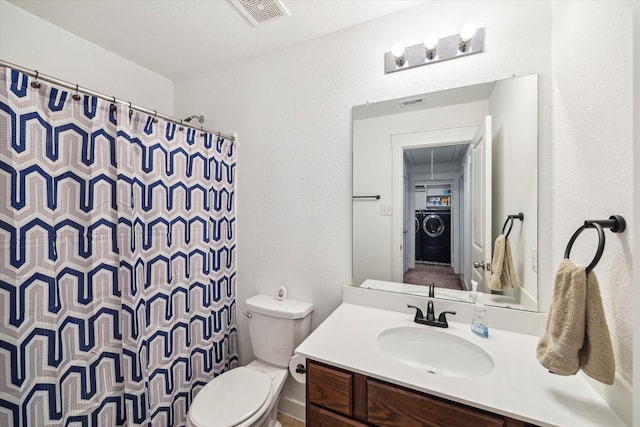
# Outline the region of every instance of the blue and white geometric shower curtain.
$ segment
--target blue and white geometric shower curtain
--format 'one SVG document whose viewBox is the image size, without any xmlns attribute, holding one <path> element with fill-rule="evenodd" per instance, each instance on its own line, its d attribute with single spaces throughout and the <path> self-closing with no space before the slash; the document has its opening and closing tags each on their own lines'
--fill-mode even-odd
<svg viewBox="0 0 640 427">
<path fill-rule="evenodd" d="M 197 392 L 214 376 L 237 365 L 235 278 L 235 149 L 230 141 L 165 121 L 92 96 L 82 95 L 41 82 L 33 88 L 33 78 L 0 66 L 0 418 L 0 426 L 183 426 L 189 405 Z"/>
</svg>

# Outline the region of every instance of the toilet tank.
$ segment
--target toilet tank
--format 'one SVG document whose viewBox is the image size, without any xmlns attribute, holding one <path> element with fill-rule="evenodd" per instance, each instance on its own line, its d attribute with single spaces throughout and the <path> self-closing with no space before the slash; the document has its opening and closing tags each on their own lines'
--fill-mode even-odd
<svg viewBox="0 0 640 427">
<path fill-rule="evenodd" d="M 253 351 L 256 358 L 280 367 L 287 367 L 290 358 L 293 354 L 294 349 L 309 335 L 311 326 L 311 313 L 314 306 L 310 303 L 287 299 L 279 300 L 272 296 L 259 294 L 246 299 L 246 311 L 250 313 L 249 322 L 250 337 Z"/>
</svg>

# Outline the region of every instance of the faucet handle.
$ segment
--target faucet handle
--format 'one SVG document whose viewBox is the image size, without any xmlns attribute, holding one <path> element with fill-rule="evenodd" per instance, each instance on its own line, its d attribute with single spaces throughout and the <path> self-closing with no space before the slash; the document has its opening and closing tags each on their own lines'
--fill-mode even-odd
<svg viewBox="0 0 640 427">
<path fill-rule="evenodd" d="M 414 318 L 414 322 L 417 319 L 423 319 L 424 317 L 422 310 L 418 307 L 413 305 L 407 304 L 407 307 L 416 309 L 416 313 Z"/>
<path fill-rule="evenodd" d="M 438 318 L 438 322 L 442 323 L 448 327 L 448 324 L 446 316 L 447 314 L 456 315 L 456 312 L 452 311 L 444 311 L 440 313 Z"/>
</svg>

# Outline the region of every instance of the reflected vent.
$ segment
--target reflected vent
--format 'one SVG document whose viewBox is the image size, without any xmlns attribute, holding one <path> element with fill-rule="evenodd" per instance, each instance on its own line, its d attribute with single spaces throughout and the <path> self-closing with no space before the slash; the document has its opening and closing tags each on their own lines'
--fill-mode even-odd
<svg viewBox="0 0 640 427">
<path fill-rule="evenodd" d="M 231 2 L 253 26 L 263 23 L 270 20 L 287 16 L 291 16 L 280 0 L 230 0 Z"/>
<path fill-rule="evenodd" d="M 405 108 L 423 104 L 425 99 L 421 98 L 416 98 L 418 99 L 414 99 L 399 101 L 399 103 L 400 107 Z"/>
</svg>

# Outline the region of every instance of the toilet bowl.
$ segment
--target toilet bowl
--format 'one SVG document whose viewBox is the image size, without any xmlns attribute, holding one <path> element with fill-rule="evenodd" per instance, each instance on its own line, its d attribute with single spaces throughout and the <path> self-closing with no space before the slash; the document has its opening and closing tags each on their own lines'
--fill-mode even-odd
<svg viewBox="0 0 640 427">
<path fill-rule="evenodd" d="M 249 319 L 249 328 L 252 345 L 256 359 L 247 365 L 230 370 L 216 377 L 200 390 L 190 406 L 187 417 L 187 427 L 270 427 L 281 426 L 276 420 L 279 397 L 288 374 L 288 362 L 295 348 L 310 332 L 310 316 L 313 306 L 309 303 L 291 300 L 278 300 L 268 295 L 257 295 L 246 300 L 246 314 Z"/>
</svg>

